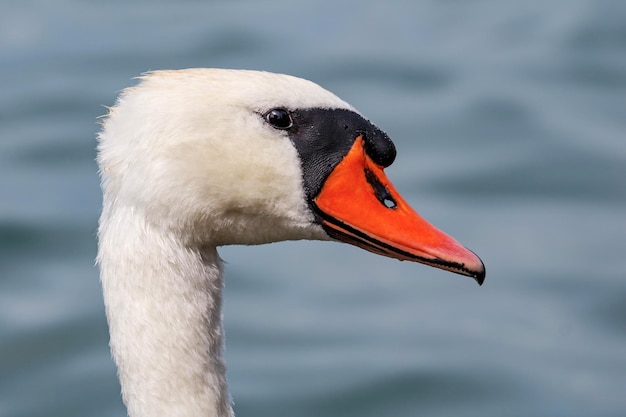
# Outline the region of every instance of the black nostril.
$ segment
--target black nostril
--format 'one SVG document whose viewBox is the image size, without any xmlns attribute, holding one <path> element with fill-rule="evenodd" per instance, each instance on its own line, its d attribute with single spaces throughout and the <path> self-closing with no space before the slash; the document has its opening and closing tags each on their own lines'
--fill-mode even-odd
<svg viewBox="0 0 626 417">
<path fill-rule="evenodd" d="M 371 185 L 373 190 L 376 197 L 386 208 L 393 209 L 397 208 L 397 204 L 393 197 L 386 187 L 382 184 L 374 173 L 370 169 L 365 169 L 364 172 L 367 182 Z"/>
<path fill-rule="evenodd" d="M 397 205 L 393 199 L 389 198 L 384 198 L 382 202 L 387 208 L 394 209 L 398 206 Z"/>
</svg>

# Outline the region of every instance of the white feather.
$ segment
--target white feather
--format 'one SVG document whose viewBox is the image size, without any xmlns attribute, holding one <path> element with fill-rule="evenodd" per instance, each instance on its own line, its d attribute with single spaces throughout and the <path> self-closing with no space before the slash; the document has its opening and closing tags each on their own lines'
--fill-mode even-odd
<svg viewBox="0 0 626 417">
<path fill-rule="evenodd" d="M 99 137 L 98 156 L 103 188 L 103 210 L 100 221 L 98 258 L 111 337 L 111 350 L 118 367 L 124 399 L 131 417 L 232 417 L 222 361 L 223 334 L 221 320 L 222 265 L 215 247 L 226 244 L 256 244 L 288 239 L 327 239 L 326 234 L 315 224 L 306 203 L 298 154 L 285 133 L 266 124 L 261 115 L 273 108 L 354 108 L 312 82 L 289 76 L 251 71 L 206 69 L 152 72 L 142 77 L 138 86 L 125 90 L 105 120 Z"/>
</svg>

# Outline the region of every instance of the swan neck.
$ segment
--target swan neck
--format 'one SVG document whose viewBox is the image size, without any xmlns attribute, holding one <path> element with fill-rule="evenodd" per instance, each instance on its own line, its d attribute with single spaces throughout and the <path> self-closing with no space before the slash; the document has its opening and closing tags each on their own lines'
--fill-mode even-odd
<svg viewBox="0 0 626 417">
<path fill-rule="evenodd" d="M 122 395 L 130 417 L 233 417 L 231 402 L 228 394 L 222 355 L 224 341 L 221 316 L 223 277 L 222 263 L 214 246 L 190 248 L 185 246 L 171 231 L 163 230 L 145 221 L 132 210 L 118 209 L 110 215 L 106 206 L 100 224 L 98 261 L 100 265 L 105 304 L 110 332 L 110 347 L 117 366 L 122 389 Z"/>
</svg>

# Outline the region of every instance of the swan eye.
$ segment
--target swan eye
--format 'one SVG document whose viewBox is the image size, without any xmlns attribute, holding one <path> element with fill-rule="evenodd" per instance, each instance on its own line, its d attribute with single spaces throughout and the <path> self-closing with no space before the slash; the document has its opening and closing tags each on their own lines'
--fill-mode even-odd
<svg viewBox="0 0 626 417">
<path fill-rule="evenodd" d="M 265 118 L 268 123 L 274 127 L 278 129 L 288 129 L 293 126 L 293 121 L 288 111 L 282 108 L 277 108 L 271 110 L 265 114 Z"/>
</svg>

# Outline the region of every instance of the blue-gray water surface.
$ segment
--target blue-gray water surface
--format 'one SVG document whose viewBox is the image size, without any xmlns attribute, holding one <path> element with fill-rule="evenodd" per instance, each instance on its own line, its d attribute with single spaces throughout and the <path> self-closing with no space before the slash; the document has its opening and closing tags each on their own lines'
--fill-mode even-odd
<svg viewBox="0 0 626 417">
<path fill-rule="evenodd" d="M 386 172 L 408 201 L 425 217 L 477 252 L 487 264 L 487 280 L 481 288 L 469 279 L 420 265 L 382 258 L 350 246 L 325 242 L 290 242 L 254 247 L 226 247 L 219 252 L 228 263 L 225 295 L 228 377 L 238 416 L 351 417 L 447 416 L 626 417 L 626 6 L 623 1 L 588 0 L 339 2 L 335 1 L 92 2 L 61 0 L 4 2 L 0 16 L 0 417 L 120 417 L 126 415 L 108 346 L 108 336 L 95 259 L 97 222 L 101 200 L 94 149 L 98 117 L 141 72 L 164 68 L 209 67 L 262 69 L 310 78 L 351 103 L 394 138 L 400 155 Z"/>
</svg>

